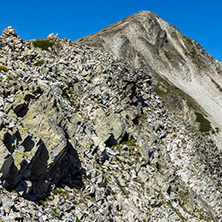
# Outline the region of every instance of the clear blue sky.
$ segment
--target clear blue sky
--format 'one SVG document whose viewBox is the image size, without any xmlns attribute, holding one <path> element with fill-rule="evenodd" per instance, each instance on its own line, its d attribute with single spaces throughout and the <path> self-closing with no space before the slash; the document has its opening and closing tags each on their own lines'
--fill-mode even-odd
<svg viewBox="0 0 222 222">
<path fill-rule="evenodd" d="M 141 10 L 149 10 L 159 15 L 168 22 L 174 25 L 184 34 L 199 42 L 202 46 L 216 58 L 222 61 L 222 1 L 218 0 L 205 1 L 193 0 L 180 1 L 172 0 L 120 0 L 102 1 L 95 0 L 91 1 L 87 0 L 61 0 L 40 0 L 36 1 L 20 0 L 1 0 L 0 25 L 0 31 L 10 25 L 17 30 L 18 35 L 23 39 L 41 38 L 46 37 L 51 33 L 59 33 L 58 37 L 63 38 L 68 38 L 74 40 L 96 32 L 109 25 Z"/>
</svg>

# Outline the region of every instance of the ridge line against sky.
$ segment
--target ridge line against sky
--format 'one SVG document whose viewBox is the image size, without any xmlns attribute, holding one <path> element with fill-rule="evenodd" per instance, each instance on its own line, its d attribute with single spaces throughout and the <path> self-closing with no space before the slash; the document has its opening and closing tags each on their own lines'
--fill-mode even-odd
<svg viewBox="0 0 222 222">
<path fill-rule="evenodd" d="M 51 33 L 59 33 L 58 37 L 75 40 L 99 31 L 105 27 L 137 12 L 143 10 L 147 10 L 156 13 L 166 21 L 177 27 L 183 34 L 199 42 L 203 47 L 207 51 L 217 59 L 222 60 L 222 43 L 221 45 L 222 33 L 221 25 L 222 19 L 222 1 L 211 0 L 211 1 L 194 1 L 189 0 L 180 2 L 175 0 L 163 1 L 158 0 L 154 1 L 146 0 L 129 1 L 124 0 L 120 1 L 114 0 L 107 2 L 95 0 L 91 1 L 86 0 L 82 2 L 71 0 L 65 0 L 61 1 L 57 0 L 41 0 L 35 1 L 21 0 L 1 1 L 0 26 L 0 31 L 3 31 L 7 26 L 11 26 L 17 30 L 18 34 L 21 38 L 26 40 L 30 39 L 47 37 Z"/>
</svg>

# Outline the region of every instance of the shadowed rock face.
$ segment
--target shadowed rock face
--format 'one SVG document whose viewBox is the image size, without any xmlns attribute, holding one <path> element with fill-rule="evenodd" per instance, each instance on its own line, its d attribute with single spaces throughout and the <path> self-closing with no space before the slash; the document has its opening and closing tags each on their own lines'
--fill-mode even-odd
<svg viewBox="0 0 222 222">
<path fill-rule="evenodd" d="M 135 68 L 142 68 L 156 77 L 156 91 L 168 102 L 173 111 L 179 111 L 188 120 L 194 122 L 198 118 L 195 114 L 194 110 L 199 111 L 211 122 L 211 127 L 215 129 L 217 127 L 222 128 L 222 63 L 214 58 L 208 53 L 195 41 L 185 36 L 174 26 L 166 22 L 157 15 L 147 11 L 141 11 L 107 27 L 99 32 L 81 39 L 77 41 L 100 47 L 112 51 L 114 55 L 127 61 Z M 182 106 L 175 107 L 175 99 L 180 101 Z M 221 147 L 219 135 L 216 140 Z"/>
<path fill-rule="evenodd" d="M 69 138 L 66 134 L 66 130 L 61 126 L 57 119 L 59 115 L 58 108 L 55 102 L 52 94 L 47 94 L 47 89 L 41 86 L 37 86 L 29 82 L 30 84 L 12 81 L 8 86 L 8 91 L 11 99 L 6 99 L 4 93 L 1 95 L 5 103 L 1 110 L 1 114 L 5 113 L 2 124 L 1 137 L 2 139 L 0 143 L 1 150 L 0 154 L 1 158 L 1 180 L 5 188 L 9 190 L 14 190 L 24 197 L 31 200 L 37 200 L 47 195 L 52 184 L 57 184 L 69 174 L 73 174 L 80 173 L 81 164 L 75 149 L 73 145 L 69 142 Z M 10 89 L 13 84 L 16 89 L 16 94 Z M 25 109 L 22 116 L 18 113 L 18 106 L 20 112 Z"/>
</svg>

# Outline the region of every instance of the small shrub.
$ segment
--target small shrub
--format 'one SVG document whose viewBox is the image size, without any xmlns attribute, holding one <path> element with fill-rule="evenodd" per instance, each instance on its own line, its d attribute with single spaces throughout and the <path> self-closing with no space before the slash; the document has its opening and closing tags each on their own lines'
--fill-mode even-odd
<svg viewBox="0 0 222 222">
<path fill-rule="evenodd" d="M 76 105 L 76 104 L 70 96 L 70 95 L 67 94 L 67 92 L 65 92 L 64 97 L 70 102 L 70 106 L 73 107 L 77 106 Z"/>
<path fill-rule="evenodd" d="M 40 60 L 39 60 L 34 64 L 37 66 L 41 66 L 46 62 L 42 59 Z"/>
<path fill-rule="evenodd" d="M 45 200 L 39 200 L 39 202 L 41 205 L 45 205 Z"/>
<path fill-rule="evenodd" d="M 75 107 L 75 105 L 76 105 L 74 101 L 70 101 L 70 103 L 71 107 Z"/>
<path fill-rule="evenodd" d="M 52 192 L 52 194 L 56 195 L 64 192 L 63 191 L 61 188 L 58 187 L 50 192 Z"/>
<path fill-rule="evenodd" d="M 34 47 L 37 47 L 42 49 L 43 50 L 49 51 L 50 46 L 51 47 L 51 49 L 54 44 L 55 43 L 50 40 L 44 39 L 40 39 L 42 40 L 34 40 L 33 43 Z"/>
<path fill-rule="evenodd" d="M 53 208 L 52 211 L 52 216 L 58 219 L 61 219 L 59 215 L 59 214 L 55 208 Z"/>
<path fill-rule="evenodd" d="M 8 68 L 4 65 L 0 65 L 0 70 L 2 70 L 6 72 L 8 71 Z"/>
<path fill-rule="evenodd" d="M 125 144 L 129 146 L 136 146 L 136 140 L 132 139 L 133 140 L 122 141 L 124 142 L 120 143 L 124 145 Z"/>
<path fill-rule="evenodd" d="M 205 132 L 209 132 L 211 128 L 211 124 L 210 123 L 201 113 L 197 112 L 195 112 L 196 116 L 196 120 L 200 125 L 199 130 L 204 133 Z"/>
<path fill-rule="evenodd" d="M 47 197 L 45 197 L 41 199 L 37 202 L 41 205 L 46 206 L 48 201 L 49 201 L 49 198 Z"/>
<path fill-rule="evenodd" d="M 76 215 L 76 222 L 81 222 L 81 221 Z"/>
</svg>

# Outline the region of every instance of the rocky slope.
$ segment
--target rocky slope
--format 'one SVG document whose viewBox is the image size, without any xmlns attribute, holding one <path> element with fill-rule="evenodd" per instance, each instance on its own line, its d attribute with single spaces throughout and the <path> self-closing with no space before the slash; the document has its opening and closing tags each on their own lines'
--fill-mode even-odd
<svg viewBox="0 0 222 222">
<path fill-rule="evenodd" d="M 47 39 L 28 41 L 21 40 L 10 26 L 5 30 L 0 38 L 0 182 L 0 220 L 5 221 L 167 221 L 219 221 L 222 213 L 221 190 L 221 152 L 210 137 L 201 135 L 197 128 L 191 126 L 188 122 L 174 114 L 167 108 L 161 98 L 155 92 L 150 73 L 145 69 L 134 69 L 129 64 L 106 51 L 80 43 L 76 43 L 66 39 L 58 39 L 52 35 Z"/>
<path fill-rule="evenodd" d="M 112 52 L 119 58 L 123 58 L 136 68 L 142 68 L 153 75 L 156 80 L 156 92 L 168 102 L 170 110 L 176 111 L 194 124 L 196 119 L 206 125 L 201 130 L 205 132 L 214 131 L 218 133 L 218 129 L 220 129 L 220 133 L 213 136 L 219 147 L 222 147 L 221 132 L 222 126 L 222 71 L 222 63 L 214 58 L 208 53 L 195 41 L 185 36 L 174 26 L 166 22 L 157 15 L 151 12 L 145 11 L 141 11 L 107 27 L 95 34 L 83 38 L 77 41 L 82 42 L 87 44 L 106 49 Z M 199 114 L 203 114 L 200 118 Z"/>
</svg>

